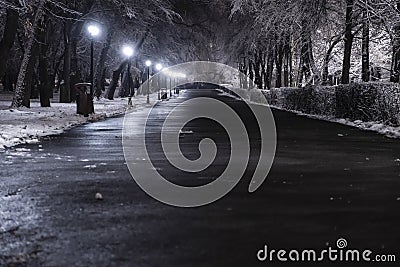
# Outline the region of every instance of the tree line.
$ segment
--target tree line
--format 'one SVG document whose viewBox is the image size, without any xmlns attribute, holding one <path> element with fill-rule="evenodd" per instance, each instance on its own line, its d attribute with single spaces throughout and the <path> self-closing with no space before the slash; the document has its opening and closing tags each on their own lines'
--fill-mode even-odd
<svg viewBox="0 0 400 267">
<path fill-rule="evenodd" d="M 400 71 L 400 0 L 299 0 L 295 1 L 275 0 L 250 1 L 246 0 L 232 0 L 231 19 L 246 26 L 235 32 L 243 40 L 228 47 L 237 57 L 236 61 L 241 71 L 250 76 L 260 88 L 299 86 L 310 84 L 330 85 L 339 83 L 344 84 L 350 83 L 351 79 L 358 76 L 360 81 L 366 82 L 381 79 L 380 68 L 375 68 L 375 62 L 371 62 L 371 52 L 383 61 L 390 52 L 390 81 L 398 83 Z M 330 70 L 332 66 L 336 68 L 334 76 Z M 372 42 L 375 50 L 371 51 Z M 271 84 L 274 77 L 275 83 Z"/>
<path fill-rule="evenodd" d="M 5 89 L 15 92 L 11 107 L 30 106 L 30 99 L 40 95 L 41 107 L 49 107 L 54 88 L 60 88 L 60 102 L 67 103 L 74 99 L 73 88 L 74 84 L 84 81 L 88 81 L 90 57 L 90 39 L 86 31 L 87 24 L 92 23 L 100 24 L 101 36 L 95 40 L 95 67 L 94 90 L 97 97 L 104 91 L 104 81 L 108 73 L 118 64 L 121 73 L 128 62 L 120 52 L 122 46 L 128 44 L 134 46 L 136 54 L 135 61 L 151 56 L 166 60 L 156 46 L 155 35 L 157 31 L 157 26 L 161 23 L 170 24 L 173 19 L 180 20 L 179 15 L 174 12 L 169 1 L 153 0 L 72 0 L 33 0 L 29 1 L 17 0 L 1 0 L 0 5 L 0 20 L 3 33 L 0 40 L 0 75 Z"/>
<path fill-rule="evenodd" d="M 95 40 L 95 57 L 94 88 L 95 96 L 103 95 L 112 99 L 120 77 L 127 67 L 128 59 L 121 55 L 121 46 L 131 44 L 135 49 L 133 67 L 140 71 L 146 58 L 168 65 L 195 60 L 207 60 L 220 62 L 235 66 L 262 88 L 303 86 L 309 84 L 326 85 L 347 84 L 354 80 L 367 82 L 381 79 L 386 67 L 389 74 L 388 80 L 398 83 L 400 79 L 400 0 L 259 0 L 255 1 L 243 0 L 69 0 L 0 0 L 0 74 L 5 90 L 14 91 L 13 107 L 30 106 L 30 99 L 39 96 L 42 107 L 49 106 L 55 88 L 60 92 L 60 103 L 74 100 L 73 85 L 79 82 L 89 81 L 90 59 L 90 39 L 86 31 L 87 23 L 96 22 L 102 27 L 101 36 Z M 111 78 L 108 92 L 104 93 L 106 78 Z M 122 89 L 120 96 L 128 94 Z"/>
</svg>

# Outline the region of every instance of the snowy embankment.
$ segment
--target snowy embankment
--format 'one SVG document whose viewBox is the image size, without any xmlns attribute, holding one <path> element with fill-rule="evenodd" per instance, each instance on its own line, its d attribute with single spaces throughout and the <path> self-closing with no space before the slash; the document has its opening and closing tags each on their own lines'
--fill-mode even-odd
<svg viewBox="0 0 400 267">
<path fill-rule="evenodd" d="M 377 132 L 391 138 L 400 138 L 400 89 L 399 85 L 383 83 L 369 83 L 367 84 L 353 84 L 348 86 L 320 87 L 314 86 L 303 88 L 284 88 L 269 90 L 262 90 L 264 96 L 262 100 L 258 99 L 258 94 L 248 93 L 243 97 L 241 91 L 248 91 L 237 89 L 233 91 L 251 102 L 264 104 L 266 99 L 271 107 L 315 119 L 323 120 L 343 124 L 365 130 Z M 235 97 L 221 90 L 224 95 Z"/>
<path fill-rule="evenodd" d="M 330 86 L 308 86 L 304 88 L 284 88 L 274 89 L 263 92 L 271 105 L 281 109 L 314 118 L 326 120 L 380 133 L 392 138 L 400 138 L 400 84 L 388 83 L 372 82 L 370 83 L 353 83 L 348 85 Z"/>
<path fill-rule="evenodd" d="M 60 134 L 65 131 L 79 125 L 91 122 L 102 120 L 106 118 L 124 114 L 127 110 L 128 106 L 128 98 L 118 98 L 114 100 L 101 99 L 99 100 L 94 99 L 94 105 L 95 113 L 85 118 L 84 116 L 76 114 L 76 103 L 52 103 L 50 108 L 41 108 L 37 101 L 32 101 L 31 108 L 26 108 L 12 109 L 8 108 L 11 102 L 9 101 L 0 101 L 0 152 L 6 148 L 25 143 L 37 143 L 43 137 Z M 138 96 L 132 99 L 134 105 L 128 109 L 134 111 L 134 110 L 146 105 L 146 96 Z M 152 100 L 154 96 L 151 96 Z"/>
<path fill-rule="evenodd" d="M 271 105 L 273 108 L 289 112 L 294 113 L 300 116 L 304 116 L 313 119 L 322 120 L 341 124 L 349 126 L 358 128 L 363 130 L 376 132 L 380 134 L 384 135 L 390 138 L 400 138 L 400 127 L 395 127 L 387 125 L 381 122 L 375 121 L 371 121 L 365 122 L 358 120 L 353 121 L 349 119 L 339 118 L 335 118 L 328 116 L 316 115 L 308 114 L 298 111 L 285 109 L 280 107 Z"/>
</svg>

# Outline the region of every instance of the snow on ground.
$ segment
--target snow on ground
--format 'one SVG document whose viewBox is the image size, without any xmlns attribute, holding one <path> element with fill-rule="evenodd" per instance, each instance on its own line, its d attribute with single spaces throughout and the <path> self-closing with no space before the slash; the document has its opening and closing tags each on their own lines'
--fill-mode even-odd
<svg viewBox="0 0 400 267">
<path fill-rule="evenodd" d="M 0 100 L 0 153 L 6 148 L 25 143 L 37 143 L 42 138 L 47 136 L 59 134 L 66 130 L 82 124 L 88 123 L 123 114 L 128 110 L 133 111 L 146 105 L 146 96 L 137 96 L 132 99 L 133 106 L 128 109 L 128 98 L 117 98 L 114 100 L 108 100 L 103 98 L 99 100 L 94 99 L 94 105 L 95 113 L 86 118 L 82 115 L 76 114 L 76 103 L 52 103 L 50 108 L 41 108 L 40 103 L 36 100 L 32 100 L 30 108 L 9 109 L 11 102 L 9 97 L 2 95 L 0 99 L 7 99 L 5 100 Z M 152 103 L 158 96 L 154 94 L 150 96 Z"/>
<path fill-rule="evenodd" d="M 216 89 L 219 93 L 219 95 L 224 96 L 230 97 L 238 100 L 242 100 L 241 98 L 234 95 L 230 94 L 225 91 L 221 89 Z"/>
<path fill-rule="evenodd" d="M 376 132 L 386 136 L 390 138 L 400 138 L 400 127 L 393 127 L 385 124 L 381 122 L 373 122 L 375 121 L 364 122 L 360 120 L 352 121 L 348 119 L 340 118 L 334 118 L 326 116 L 306 114 L 302 112 L 284 109 L 276 106 L 270 106 L 272 107 L 281 110 L 289 112 L 294 113 L 300 116 L 305 116 L 309 118 L 327 121 L 337 123 L 343 124 L 349 126 L 358 128 L 363 130 Z"/>
<path fill-rule="evenodd" d="M 363 122 L 358 120 L 353 122 L 349 120 L 343 119 L 336 119 L 335 122 L 355 127 L 365 130 L 377 132 L 391 138 L 400 138 L 400 127 L 394 127 L 386 125 L 380 122 Z"/>
</svg>

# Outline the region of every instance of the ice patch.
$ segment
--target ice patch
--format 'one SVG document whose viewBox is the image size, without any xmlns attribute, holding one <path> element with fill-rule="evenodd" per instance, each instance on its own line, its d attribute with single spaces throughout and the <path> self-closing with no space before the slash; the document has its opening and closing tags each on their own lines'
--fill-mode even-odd
<svg viewBox="0 0 400 267">
<path fill-rule="evenodd" d="M 31 150 L 32 149 L 22 148 L 16 148 L 15 150 L 19 152 L 30 152 Z"/>
<path fill-rule="evenodd" d="M 95 165 L 85 165 L 84 168 L 91 169 L 97 168 L 97 166 Z"/>
<path fill-rule="evenodd" d="M 193 134 L 193 131 L 188 130 L 190 131 L 184 131 L 180 130 L 179 133 L 180 134 Z"/>
</svg>

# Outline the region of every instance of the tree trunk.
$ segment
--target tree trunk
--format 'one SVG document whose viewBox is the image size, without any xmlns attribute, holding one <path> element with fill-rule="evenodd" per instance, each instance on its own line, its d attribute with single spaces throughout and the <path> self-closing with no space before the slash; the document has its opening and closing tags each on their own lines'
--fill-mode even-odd
<svg viewBox="0 0 400 267">
<path fill-rule="evenodd" d="M 255 53 L 254 62 L 254 69 L 255 83 L 258 89 L 262 89 L 261 71 L 261 64 L 262 52 L 259 52 L 259 51 Z"/>
<path fill-rule="evenodd" d="M 266 54 L 264 53 L 262 54 L 261 63 L 261 88 L 266 89 L 266 83 L 265 85 L 266 78 L 265 80 L 266 74 Z"/>
<path fill-rule="evenodd" d="M 353 22 L 353 14 L 354 0 L 346 0 L 347 7 L 346 8 L 346 25 L 345 29 L 344 48 L 344 54 L 342 70 L 342 84 L 349 84 L 350 82 L 351 57 L 352 47 L 354 36 L 352 32 Z"/>
<path fill-rule="evenodd" d="M 300 55 L 299 60 L 299 65 L 297 73 L 297 78 L 296 83 L 298 87 L 301 87 L 303 82 L 303 63 L 304 65 L 303 61 L 303 57 L 304 56 Z"/>
<path fill-rule="evenodd" d="M 46 16 L 43 16 L 41 22 L 41 26 L 39 38 L 40 42 L 39 66 L 39 77 L 40 83 L 39 87 L 40 99 L 41 107 L 50 107 L 50 90 L 53 90 L 49 84 L 48 67 L 48 59 L 47 55 L 48 47 L 48 38 L 46 38 L 47 34 L 47 25 L 48 21 Z"/>
<path fill-rule="evenodd" d="M 23 27 L 18 27 L 17 30 L 17 37 L 19 48 L 21 49 L 21 53 L 24 54 L 25 54 L 25 48 L 24 37 L 25 33 L 23 29 Z"/>
<path fill-rule="evenodd" d="M 49 74 L 48 72 L 49 92 L 49 98 L 53 99 L 54 95 L 54 91 L 56 83 L 56 78 L 59 71 L 59 68 L 63 59 L 63 55 L 58 57 L 57 56 L 61 46 L 61 38 L 60 38 L 54 43 L 52 42 L 53 45 L 55 45 L 55 49 L 52 52 L 51 56 L 48 56 Z M 50 20 L 47 25 L 46 34 L 47 41 L 51 39 L 56 34 L 55 28 L 52 22 Z"/>
<path fill-rule="evenodd" d="M 0 79 L 3 77 L 6 71 L 7 62 L 10 54 L 10 51 L 14 43 L 14 40 L 17 32 L 19 15 L 18 16 L 18 12 L 13 9 L 9 8 L 11 9 L 7 9 L 7 13 L 5 26 L 4 30 L 3 37 L 0 42 Z"/>
<path fill-rule="evenodd" d="M 394 31 L 394 35 L 393 33 L 394 38 L 392 48 L 392 55 L 391 74 L 390 81 L 393 82 L 398 83 L 400 80 L 400 22 L 396 22 L 393 29 Z M 400 0 L 398 0 L 397 3 L 397 9 L 400 10 Z"/>
<path fill-rule="evenodd" d="M 369 33 L 370 35 L 370 30 L 367 11 L 363 11 L 363 22 L 362 43 L 362 78 L 363 82 L 369 82 L 370 80 L 370 57 L 369 48 L 370 38 Z"/>
<path fill-rule="evenodd" d="M 114 98 L 115 91 L 118 84 L 119 79 L 123 70 L 125 69 L 128 62 L 128 60 L 126 60 L 122 62 L 117 69 L 113 71 L 112 80 L 107 93 L 107 97 L 109 100 L 113 100 Z"/>
<path fill-rule="evenodd" d="M 127 97 L 129 94 L 130 85 L 129 82 L 130 82 L 128 73 L 127 68 L 125 68 L 122 73 L 121 76 L 121 85 L 118 93 L 119 97 Z M 128 67 L 129 69 L 129 66 Z"/>
<path fill-rule="evenodd" d="M 122 78 L 122 84 L 119 92 L 119 96 L 122 97 L 126 97 L 130 96 L 131 93 L 134 85 L 134 82 L 132 76 L 132 70 L 128 71 L 128 69 L 131 69 L 130 65 L 128 62 L 128 66 L 126 69 L 123 73 Z"/>
<path fill-rule="evenodd" d="M 272 45 L 271 45 L 268 52 L 267 60 L 266 75 L 265 82 L 267 89 L 271 89 L 272 87 L 272 77 L 274 62 L 274 49 Z"/>
<path fill-rule="evenodd" d="M 243 63 L 242 67 L 243 66 L 242 70 L 243 76 L 243 87 L 244 89 L 248 89 L 248 70 L 247 66 L 248 66 L 246 62 L 246 57 L 243 57 Z"/>
<path fill-rule="evenodd" d="M 275 56 L 276 74 L 275 88 L 280 88 L 282 85 L 282 77 L 283 59 L 283 48 L 282 41 L 280 40 L 276 42 Z"/>
<path fill-rule="evenodd" d="M 110 30 L 107 36 L 106 42 L 105 42 L 101 52 L 100 55 L 96 69 L 95 78 L 94 89 L 95 95 L 98 99 L 101 95 L 104 88 L 104 76 L 103 78 L 105 62 L 106 61 L 112 38 L 112 34 Z"/>
<path fill-rule="evenodd" d="M 330 84 L 331 86 L 329 79 L 328 80 L 329 72 L 329 63 L 331 59 L 333 50 L 338 43 L 342 40 L 341 37 L 337 37 L 337 38 L 333 40 L 326 53 L 324 59 L 323 66 L 322 81 L 322 85 L 326 85 Z"/>
<path fill-rule="evenodd" d="M 291 37 L 290 39 L 289 52 L 288 56 L 289 68 L 289 86 L 292 87 L 294 86 L 293 71 L 293 41 Z"/>
<path fill-rule="evenodd" d="M 76 99 L 76 93 L 74 87 L 74 85 L 80 82 L 82 82 L 81 73 L 81 72 L 78 66 L 78 58 L 77 51 L 78 39 L 72 31 L 70 36 L 71 44 L 71 49 L 70 53 L 71 57 L 70 74 L 70 84 L 69 88 L 70 96 L 70 101 L 75 101 Z"/>
<path fill-rule="evenodd" d="M 50 76 L 50 83 L 51 88 L 50 93 L 50 98 L 53 98 L 53 93 L 54 89 L 58 91 L 59 91 L 60 87 L 60 82 L 63 76 L 62 72 L 60 69 L 61 63 L 63 63 L 64 56 L 64 52 L 58 59 L 54 59 L 56 60 L 55 64 L 53 64 L 53 72 Z M 56 80 L 57 77 L 57 82 Z"/>
<path fill-rule="evenodd" d="M 391 71 L 390 80 L 391 82 L 398 83 L 400 80 L 400 22 L 394 27 L 396 28 L 394 36 L 393 48 L 392 57 Z"/>
<path fill-rule="evenodd" d="M 251 58 L 248 63 L 249 77 L 250 79 L 253 83 L 254 85 L 254 76 L 253 65 L 253 61 Z"/>
<path fill-rule="evenodd" d="M 29 96 L 25 94 L 25 98 L 24 101 L 28 104 L 26 105 L 30 105 L 30 99 L 38 99 L 39 97 L 39 92 L 38 87 L 39 83 L 39 79 L 37 71 L 38 60 L 39 50 L 39 44 L 35 44 L 35 48 L 33 53 L 32 51 L 32 58 L 34 59 L 32 62 L 32 66 L 31 64 L 28 68 L 27 77 L 31 77 L 28 81 L 26 85 L 27 88 L 29 88 L 27 92 L 29 92 Z"/>
<path fill-rule="evenodd" d="M 35 59 L 33 52 L 35 47 L 35 39 L 38 26 L 43 13 L 44 9 L 45 0 L 40 0 L 37 6 L 37 9 L 35 13 L 34 20 L 32 24 L 32 30 L 29 34 L 28 41 L 22 61 L 17 81 L 14 97 L 11 106 L 12 108 L 16 108 L 20 107 L 24 105 L 27 107 L 31 106 L 29 102 L 30 93 L 30 87 L 27 83 L 31 83 L 33 71 L 31 68 L 33 68 Z"/>
<path fill-rule="evenodd" d="M 82 30 L 84 25 L 85 25 L 83 21 L 79 21 L 74 23 L 71 28 L 70 35 L 70 58 L 71 56 L 70 63 L 70 84 L 69 88 L 70 94 L 70 101 L 75 101 L 76 99 L 75 84 L 83 81 L 82 76 L 81 69 L 79 68 L 77 50 L 78 43 L 82 35 Z M 92 81 L 89 82 L 92 83 Z"/>
<path fill-rule="evenodd" d="M 66 21 L 64 25 L 64 56 L 63 77 L 64 82 L 62 85 L 60 89 L 60 103 L 70 103 L 71 101 L 70 93 L 71 79 L 70 72 L 71 74 L 71 48 L 72 50 L 70 37 L 71 29 L 71 23 L 70 21 Z"/>
<path fill-rule="evenodd" d="M 305 79 L 307 84 L 310 82 L 311 78 L 311 70 L 312 68 L 311 63 L 313 58 L 312 53 L 311 34 L 309 28 L 309 26 L 306 19 L 302 19 L 301 41 L 301 52 L 300 56 L 298 74 L 297 80 L 297 84 L 300 88 L 301 87 L 303 82 L 303 75 Z"/>
<path fill-rule="evenodd" d="M 242 69 L 243 69 L 242 65 L 240 61 L 240 58 L 238 58 L 238 68 L 239 76 L 240 88 L 244 88 L 243 81 L 243 73 Z"/>
<path fill-rule="evenodd" d="M 290 68 L 291 62 L 291 47 L 290 43 L 291 39 L 289 34 L 285 40 L 283 55 L 284 53 L 284 67 L 283 65 L 284 72 L 284 76 L 283 78 L 285 87 L 289 87 L 290 85 L 290 72 L 291 66 Z"/>
<path fill-rule="evenodd" d="M 314 57 L 313 49 L 312 44 L 311 35 L 309 35 L 308 38 L 309 38 L 308 43 L 308 53 L 310 68 L 311 66 L 313 76 L 314 84 L 319 85 L 321 81 L 321 76 L 315 62 Z"/>
</svg>

